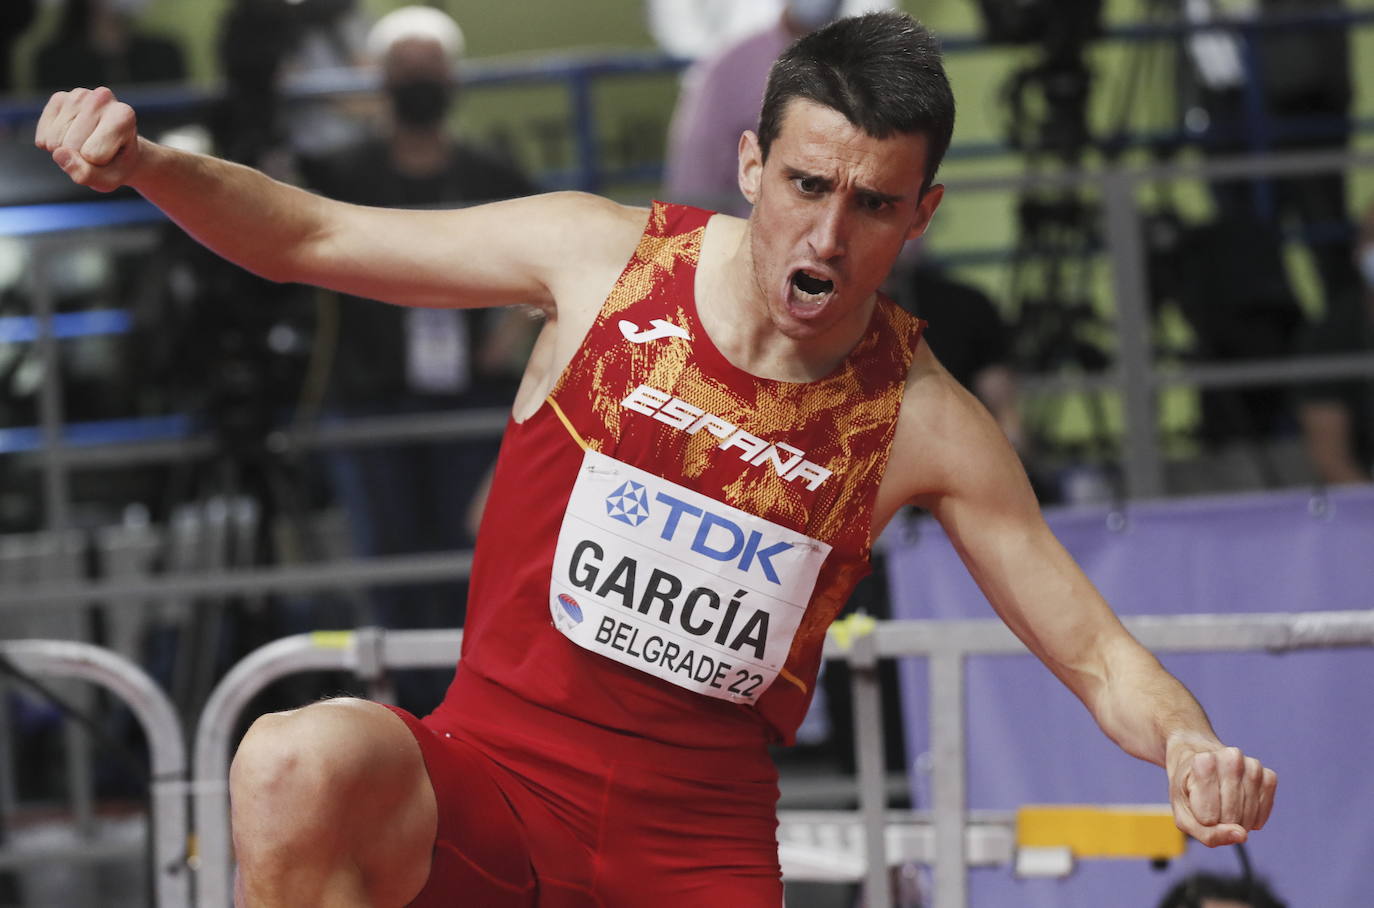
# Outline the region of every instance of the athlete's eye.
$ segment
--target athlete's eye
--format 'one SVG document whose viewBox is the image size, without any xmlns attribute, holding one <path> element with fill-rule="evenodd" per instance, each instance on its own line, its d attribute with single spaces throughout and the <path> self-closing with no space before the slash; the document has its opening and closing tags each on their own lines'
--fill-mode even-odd
<svg viewBox="0 0 1374 908">
<path fill-rule="evenodd" d="M 875 213 L 884 211 L 890 207 L 890 202 L 880 197 L 864 195 L 859 198 L 859 204 L 862 209 L 866 211 Z"/>
</svg>

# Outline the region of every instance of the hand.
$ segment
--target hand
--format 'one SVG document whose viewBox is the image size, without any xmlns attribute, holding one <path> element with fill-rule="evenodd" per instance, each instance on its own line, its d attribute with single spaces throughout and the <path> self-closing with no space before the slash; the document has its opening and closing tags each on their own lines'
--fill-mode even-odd
<svg viewBox="0 0 1374 908">
<path fill-rule="evenodd" d="M 1262 828 L 1270 815 L 1277 783 L 1276 773 L 1234 747 L 1224 747 L 1216 742 L 1171 742 L 1167 763 L 1172 811 L 1178 828 L 1210 847 L 1246 842 L 1249 831 Z"/>
<path fill-rule="evenodd" d="M 106 193 L 126 183 L 137 167 L 140 151 L 135 113 L 130 106 L 118 101 L 110 90 L 104 87 L 90 90 L 80 88 L 54 94 L 43 111 L 35 135 L 36 146 L 50 152 L 55 163 L 76 183 Z"/>
</svg>

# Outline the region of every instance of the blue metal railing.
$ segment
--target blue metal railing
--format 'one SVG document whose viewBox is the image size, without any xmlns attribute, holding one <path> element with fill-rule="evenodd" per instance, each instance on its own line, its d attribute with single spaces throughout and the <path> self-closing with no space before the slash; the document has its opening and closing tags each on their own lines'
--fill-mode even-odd
<svg viewBox="0 0 1374 908">
<path fill-rule="evenodd" d="M 22 237 L 92 228 L 161 223 L 166 219 L 156 207 L 141 199 L 40 204 L 0 207 L 0 236 Z"/>
<path fill-rule="evenodd" d="M 60 438 L 64 446 L 83 447 L 140 442 L 182 440 L 194 435 L 194 420 L 186 414 L 172 414 L 164 416 L 70 422 L 64 424 Z M 34 426 L 0 429 L 0 454 L 30 453 L 42 450 L 45 444 L 41 428 Z"/>
<path fill-rule="evenodd" d="M 53 316 L 51 323 L 51 333 L 57 339 L 69 339 L 85 337 L 128 333 L 132 327 L 132 318 L 126 310 L 116 309 L 106 309 L 69 313 L 60 313 Z M 0 317 L 0 344 L 32 342 L 38 340 L 41 326 L 38 320 L 30 316 Z"/>
</svg>

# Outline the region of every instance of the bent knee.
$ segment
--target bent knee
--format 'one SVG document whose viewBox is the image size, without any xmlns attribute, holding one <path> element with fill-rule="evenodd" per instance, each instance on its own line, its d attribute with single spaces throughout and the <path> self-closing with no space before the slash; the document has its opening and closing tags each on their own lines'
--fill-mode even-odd
<svg viewBox="0 0 1374 908">
<path fill-rule="evenodd" d="M 418 745 L 405 723 L 380 704 L 350 699 L 324 701 L 293 711 L 264 715 L 254 722 L 239 747 L 230 770 L 230 792 L 235 841 L 242 865 L 248 862 L 259 875 L 315 860 L 340 862 L 363 873 L 363 883 L 378 903 L 405 902 L 425 883 L 437 823 L 435 799 Z M 389 833 L 378 841 L 377 831 L 385 829 Z"/>
<path fill-rule="evenodd" d="M 374 713 L 385 708 L 368 702 L 340 698 L 289 711 L 262 715 L 253 723 L 237 749 L 230 768 L 230 792 L 236 803 L 259 796 L 267 798 L 281 808 L 291 801 L 307 801 L 329 794 L 336 796 L 356 787 L 376 771 L 377 738 L 393 731 L 377 721 L 391 718 Z"/>
</svg>

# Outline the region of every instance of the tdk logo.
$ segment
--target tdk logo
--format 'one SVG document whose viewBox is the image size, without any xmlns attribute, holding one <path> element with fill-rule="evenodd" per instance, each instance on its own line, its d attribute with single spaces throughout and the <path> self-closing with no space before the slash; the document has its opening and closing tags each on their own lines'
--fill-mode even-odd
<svg viewBox="0 0 1374 908">
<path fill-rule="evenodd" d="M 738 569 L 747 573 L 755 568 L 774 584 L 782 584 L 771 559 L 792 548 L 793 543 L 779 542 L 762 548 L 763 535 L 757 530 L 745 530 L 730 519 L 710 512 L 663 492 L 658 492 L 654 500 L 665 505 L 670 509 L 660 532 L 661 539 L 672 541 L 681 528 L 693 534 L 690 547 L 693 552 L 717 561 L 736 564 Z"/>
<path fill-rule="evenodd" d="M 609 516 L 636 528 L 648 518 L 649 512 L 646 490 L 643 485 L 633 481 L 626 481 L 607 497 L 606 502 L 607 512 Z"/>
<path fill-rule="evenodd" d="M 752 465 L 771 463 L 777 474 L 786 481 L 803 480 L 808 490 L 814 490 L 832 475 L 832 471 L 807 460 L 805 452 L 785 443 L 771 443 L 755 436 L 721 418 L 672 395 L 646 385 L 640 385 L 621 402 L 622 407 L 650 416 L 681 431 L 695 435 L 703 429 L 720 440 L 717 447 L 721 449 L 737 448 L 740 452 L 740 459 Z"/>
</svg>

